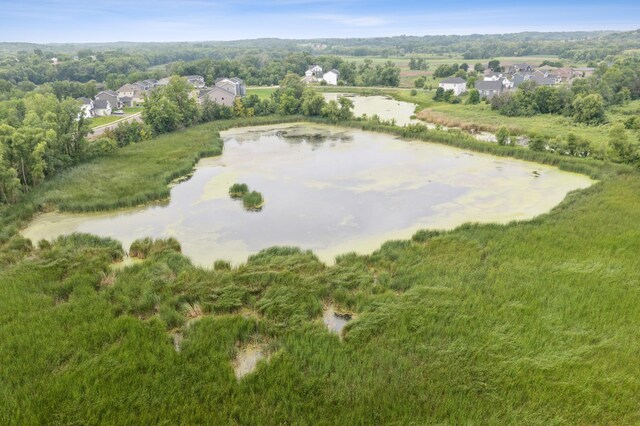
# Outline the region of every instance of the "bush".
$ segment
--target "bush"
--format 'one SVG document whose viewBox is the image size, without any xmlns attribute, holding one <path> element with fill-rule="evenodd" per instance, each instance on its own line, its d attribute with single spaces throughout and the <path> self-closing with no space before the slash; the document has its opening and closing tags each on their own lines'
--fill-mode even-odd
<svg viewBox="0 0 640 426">
<path fill-rule="evenodd" d="M 243 183 L 234 183 L 229 189 L 229 194 L 232 198 L 236 199 L 237 198 L 242 198 L 249 190 L 248 185 Z"/>
<path fill-rule="evenodd" d="M 159 239 L 155 240 L 148 238 L 139 239 L 133 242 L 130 247 L 129 254 L 132 257 L 143 259 L 158 254 L 171 251 L 174 252 L 181 253 L 181 248 L 180 244 L 176 239 L 172 237 L 165 239 Z"/>
<path fill-rule="evenodd" d="M 252 191 L 243 195 L 242 198 L 245 209 L 250 210 L 260 210 L 264 202 L 262 195 L 256 191 Z"/>
</svg>

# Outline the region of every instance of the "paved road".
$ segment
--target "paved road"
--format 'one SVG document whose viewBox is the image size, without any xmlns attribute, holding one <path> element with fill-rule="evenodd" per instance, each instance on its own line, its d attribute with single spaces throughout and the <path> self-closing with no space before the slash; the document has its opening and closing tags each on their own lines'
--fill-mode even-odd
<svg viewBox="0 0 640 426">
<path fill-rule="evenodd" d="M 121 123 L 126 122 L 130 122 L 135 121 L 142 122 L 141 112 L 138 112 L 125 117 L 117 121 L 101 126 L 92 129 L 93 133 L 88 135 L 88 139 L 95 139 L 101 136 L 105 131 L 113 129 L 117 127 Z"/>
</svg>

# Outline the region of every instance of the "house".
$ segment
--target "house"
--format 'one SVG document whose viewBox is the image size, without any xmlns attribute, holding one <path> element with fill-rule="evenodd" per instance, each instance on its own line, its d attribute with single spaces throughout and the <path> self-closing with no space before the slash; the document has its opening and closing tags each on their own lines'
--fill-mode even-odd
<svg viewBox="0 0 640 426">
<path fill-rule="evenodd" d="M 93 115 L 92 111 L 94 107 L 94 104 L 92 100 L 85 97 L 82 97 L 77 99 L 81 104 L 80 108 L 81 108 L 80 116 L 86 118 L 91 118 Z"/>
<path fill-rule="evenodd" d="M 187 80 L 194 88 L 199 89 L 206 87 L 204 77 L 197 75 L 191 75 L 185 77 Z"/>
<path fill-rule="evenodd" d="M 112 106 L 108 100 L 97 100 L 93 102 L 93 107 L 92 112 L 94 116 L 98 117 L 111 115 L 112 110 Z"/>
<path fill-rule="evenodd" d="M 236 96 L 241 97 L 246 96 L 246 87 L 244 81 L 239 78 L 235 77 L 233 78 L 218 78 L 215 82 L 215 86 L 223 89 L 229 92 L 234 94 Z"/>
<path fill-rule="evenodd" d="M 143 103 L 146 92 L 143 85 L 139 83 L 135 83 L 131 84 L 126 84 L 119 88 L 117 91 L 118 102 L 123 106 L 134 106 L 139 103 Z"/>
<path fill-rule="evenodd" d="M 504 84 L 500 81 L 477 81 L 475 84 L 476 91 L 477 89 L 481 98 L 485 98 L 490 99 L 493 97 L 502 93 L 504 89 Z"/>
<path fill-rule="evenodd" d="M 496 81 L 505 76 L 502 73 L 498 72 L 499 73 L 489 71 L 484 74 L 483 79 L 485 81 Z"/>
<path fill-rule="evenodd" d="M 323 80 L 329 85 L 337 85 L 340 74 L 339 70 L 333 69 L 323 74 Z"/>
<path fill-rule="evenodd" d="M 170 80 L 169 76 L 164 78 L 161 78 L 161 79 L 157 81 L 157 86 L 165 86 L 169 84 Z"/>
<path fill-rule="evenodd" d="M 150 90 L 157 86 L 158 85 L 158 81 L 154 79 L 147 79 L 134 83 L 134 85 L 137 85 L 143 89 L 141 90 Z"/>
<path fill-rule="evenodd" d="M 496 81 L 500 82 L 502 84 L 504 89 L 509 90 L 507 89 L 511 89 L 515 86 L 514 85 L 513 81 L 505 77 L 502 77 Z"/>
<path fill-rule="evenodd" d="M 219 105 L 230 107 L 234 105 L 235 100 L 238 96 L 234 93 L 225 89 L 224 87 L 219 87 L 217 86 L 213 88 L 200 90 L 198 97 L 198 103 L 203 104 L 207 99 Z"/>
<path fill-rule="evenodd" d="M 58 58 L 54 57 L 50 59 L 53 65 L 57 65 L 59 62 Z"/>
<path fill-rule="evenodd" d="M 444 89 L 445 91 L 452 90 L 455 96 L 459 96 L 467 91 L 466 82 L 465 80 L 459 77 L 451 77 L 443 80 L 439 83 L 439 87 Z"/>
<path fill-rule="evenodd" d="M 508 70 L 509 74 L 514 74 L 520 72 L 532 72 L 536 69 L 534 67 L 528 64 L 524 63 L 520 63 L 518 64 L 514 64 L 510 66 Z"/>
<path fill-rule="evenodd" d="M 317 78 L 322 76 L 323 72 L 323 70 L 321 66 L 317 65 L 314 65 L 308 69 L 305 73 L 306 78 L 307 77 L 315 77 Z"/>
<path fill-rule="evenodd" d="M 319 81 L 317 77 L 313 76 L 306 76 L 301 78 L 301 82 L 308 84 L 318 83 Z"/>
<path fill-rule="evenodd" d="M 98 93 L 95 97 L 96 100 L 106 101 L 110 101 L 109 102 L 112 108 L 118 108 L 120 104 L 118 100 L 118 93 L 114 91 L 110 90 L 106 90 Z"/>
</svg>

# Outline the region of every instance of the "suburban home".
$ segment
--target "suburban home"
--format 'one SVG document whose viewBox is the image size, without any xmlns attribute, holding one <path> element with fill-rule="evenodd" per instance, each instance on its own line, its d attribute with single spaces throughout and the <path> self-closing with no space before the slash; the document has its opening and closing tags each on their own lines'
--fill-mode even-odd
<svg viewBox="0 0 640 426">
<path fill-rule="evenodd" d="M 158 81 L 154 79 L 147 79 L 136 83 L 140 85 L 145 89 L 143 90 L 149 90 L 154 88 L 158 85 Z"/>
<path fill-rule="evenodd" d="M 242 79 L 234 77 L 235 78 L 218 78 L 215 82 L 215 86 L 223 89 L 239 97 L 246 96 L 246 87 L 244 82 Z"/>
<path fill-rule="evenodd" d="M 323 72 L 323 70 L 321 66 L 317 65 L 314 65 L 308 69 L 305 73 L 306 78 L 307 77 L 315 77 L 317 78 L 322 76 Z"/>
<path fill-rule="evenodd" d="M 496 81 L 505 76 L 502 73 L 498 72 L 499 73 L 489 71 L 488 73 L 487 71 L 483 77 L 484 82 L 485 81 Z"/>
<path fill-rule="evenodd" d="M 514 74 L 518 72 L 532 72 L 536 69 L 534 67 L 528 64 L 524 63 L 518 63 L 520 64 L 515 64 L 511 65 L 508 69 L 509 74 Z"/>
<path fill-rule="evenodd" d="M 337 85 L 340 74 L 339 70 L 333 69 L 323 74 L 323 80 L 329 85 Z"/>
<path fill-rule="evenodd" d="M 161 78 L 161 79 L 157 81 L 157 86 L 165 86 L 169 84 L 170 78 L 168 77 L 164 77 L 166 78 Z"/>
<path fill-rule="evenodd" d="M 109 101 L 107 100 L 95 100 L 93 103 L 93 109 L 92 111 L 93 115 L 97 117 L 102 116 L 106 116 L 111 115 L 112 111 L 112 107 Z"/>
<path fill-rule="evenodd" d="M 144 96 L 146 93 L 144 86 L 138 83 L 134 83 L 132 84 L 126 84 L 119 88 L 117 92 L 118 102 L 123 106 L 127 106 L 129 107 L 134 106 L 139 103 L 144 103 Z"/>
<path fill-rule="evenodd" d="M 92 111 L 94 107 L 94 104 L 92 100 L 85 97 L 82 97 L 77 99 L 81 104 L 81 109 L 80 116 L 86 118 L 91 118 L 93 115 Z"/>
<path fill-rule="evenodd" d="M 504 84 L 500 81 L 477 81 L 475 84 L 475 88 L 479 93 L 481 98 L 485 98 L 490 99 L 495 96 L 501 94 L 504 89 Z"/>
<path fill-rule="evenodd" d="M 500 82 L 503 85 L 504 89 L 512 89 L 514 86 L 514 82 L 505 77 L 502 77 L 496 81 Z"/>
<path fill-rule="evenodd" d="M 444 89 L 445 91 L 452 90 L 455 96 L 459 96 L 467 91 L 466 82 L 465 80 L 459 77 L 451 77 L 443 80 L 439 83 L 439 87 Z"/>
<path fill-rule="evenodd" d="M 110 101 L 109 102 L 112 108 L 117 108 L 120 104 L 118 100 L 118 93 L 114 91 L 110 90 L 106 90 L 98 93 L 95 97 L 96 100 L 106 101 Z"/>
<path fill-rule="evenodd" d="M 314 76 L 306 76 L 301 78 L 301 81 L 306 84 L 310 84 L 317 83 L 319 82 L 318 78 Z"/>
<path fill-rule="evenodd" d="M 196 75 L 190 75 L 192 76 L 187 76 L 185 77 L 187 80 L 194 88 L 199 89 L 206 87 L 204 77 Z"/>
<path fill-rule="evenodd" d="M 238 96 L 234 93 L 225 89 L 224 87 L 219 87 L 217 86 L 213 88 L 200 90 L 198 97 L 198 103 L 202 104 L 207 99 L 219 105 L 230 107 L 234 105 L 235 100 Z"/>
<path fill-rule="evenodd" d="M 594 74 L 595 70 L 595 68 L 585 67 L 581 67 L 583 68 L 575 68 L 574 71 L 577 76 L 582 77 L 588 77 Z"/>
</svg>

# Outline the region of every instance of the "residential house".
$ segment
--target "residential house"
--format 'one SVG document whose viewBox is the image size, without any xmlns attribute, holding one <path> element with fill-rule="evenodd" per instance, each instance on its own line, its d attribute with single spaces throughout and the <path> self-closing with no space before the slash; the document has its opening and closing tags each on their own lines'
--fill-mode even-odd
<svg viewBox="0 0 640 426">
<path fill-rule="evenodd" d="M 97 117 L 102 116 L 106 116 L 111 115 L 112 111 L 112 107 L 109 101 L 110 100 L 95 100 L 93 103 L 93 109 L 92 111 L 93 115 Z"/>
<path fill-rule="evenodd" d="M 143 86 L 145 90 L 150 90 L 154 88 L 158 85 L 158 81 L 154 79 L 148 79 L 137 82 Z"/>
<path fill-rule="evenodd" d="M 308 69 L 305 73 L 306 78 L 307 77 L 315 77 L 317 78 L 322 77 L 323 71 L 322 67 L 318 65 L 314 65 Z"/>
<path fill-rule="evenodd" d="M 246 96 L 246 87 L 244 81 L 239 78 L 235 77 L 233 78 L 218 78 L 215 82 L 215 86 L 223 89 L 233 94 L 238 97 Z"/>
<path fill-rule="evenodd" d="M 168 85 L 170 81 L 170 77 L 164 77 L 166 78 L 161 78 L 161 79 L 157 81 L 157 86 L 164 86 Z"/>
<path fill-rule="evenodd" d="M 204 77 L 197 75 L 190 75 L 192 76 L 187 76 L 185 77 L 187 80 L 194 88 L 199 89 L 205 88 L 206 86 L 205 82 Z"/>
<path fill-rule="evenodd" d="M 117 92 L 118 100 L 119 104 L 123 106 L 134 106 L 139 103 L 143 103 L 146 92 L 143 85 L 139 83 L 134 83 L 132 84 L 126 84 L 119 88 Z"/>
<path fill-rule="evenodd" d="M 80 116 L 86 118 L 91 118 L 93 115 L 92 111 L 94 106 L 94 104 L 92 100 L 85 97 L 82 97 L 77 99 L 81 104 L 81 109 Z"/>
<path fill-rule="evenodd" d="M 323 74 L 323 80 L 329 85 L 337 85 L 340 74 L 339 70 L 333 69 Z"/>
<path fill-rule="evenodd" d="M 551 86 L 556 84 L 556 78 L 554 77 L 549 77 L 544 73 L 539 73 L 537 70 L 530 78 L 530 80 L 534 81 L 537 85 L 542 86 Z"/>
<path fill-rule="evenodd" d="M 498 72 L 497 73 L 495 72 L 489 71 L 484 74 L 483 79 L 485 81 L 496 81 L 505 76 L 502 73 Z"/>
<path fill-rule="evenodd" d="M 314 76 L 306 76 L 301 78 L 301 82 L 306 84 L 310 84 L 317 83 L 319 82 L 318 78 Z"/>
<path fill-rule="evenodd" d="M 511 65 L 508 69 L 508 73 L 510 74 L 514 74 L 519 72 L 522 73 L 532 72 L 536 69 L 534 67 L 528 64 L 524 63 L 518 63 L 520 64 L 515 64 Z"/>
<path fill-rule="evenodd" d="M 588 77 L 594 74 L 594 73 L 596 69 L 594 68 L 586 67 L 583 67 L 579 68 L 575 68 L 574 71 L 577 77 Z"/>
<path fill-rule="evenodd" d="M 500 81 L 477 81 L 475 84 L 476 91 L 477 89 L 481 98 L 485 98 L 490 99 L 493 97 L 502 93 L 504 89 L 504 84 Z"/>
<path fill-rule="evenodd" d="M 202 104 L 207 99 L 219 105 L 230 107 L 234 106 L 235 99 L 239 96 L 223 87 L 217 86 L 213 88 L 200 90 L 198 98 L 198 103 Z"/>
<path fill-rule="evenodd" d="M 98 93 L 95 97 L 96 100 L 109 101 L 110 104 L 112 108 L 118 108 L 120 104 L 118 100 L 118 93 L 114 91 L 110 90 L 106 90 Z"/>
<path fill-rule="evenodd" d="M 451 77 L 443 80 L 439 83 L 439 87 L 444 89 L 445 91 L 452 90 L 455 96 L 459 96 L 467 91 L 466 82 L 465 80 L 459 77 Z"/>
</svg>

